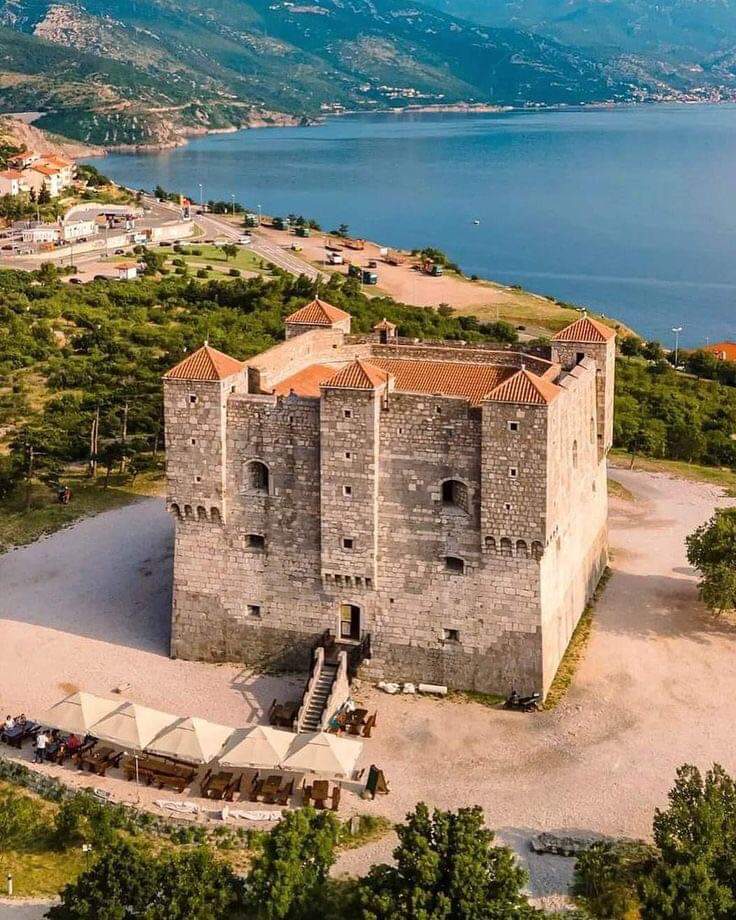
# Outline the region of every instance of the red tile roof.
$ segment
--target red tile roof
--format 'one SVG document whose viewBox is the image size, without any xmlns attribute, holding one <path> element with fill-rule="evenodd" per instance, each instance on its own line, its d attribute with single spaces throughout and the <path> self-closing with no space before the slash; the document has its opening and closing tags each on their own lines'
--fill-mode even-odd
<svg viewBox="0 0 736 920">
<path fill-rule="evenodd" d="M 233 358 L 205 344 L 205 345 L 187 357 L 164 375 L 164 379 L 176 379 L 206 381 L 213 381 L 222 380 L 241 371 L 244 367 L 244 363 Z"/>
<path fill-rule="evenodd" d="M 316 297 L 315 299 L 286 318 L 285 323 L 324 326 L 330 326 L 351 316 L 347 313 Z"/>
<path fill-rule="evenodd" d="M 31 164 L 30 169 L 41 174 L 49 176 L 53 176 L 59 174 L 59 168 L 45 165 L 41 164 Z"/>
<path fill-rule="evenodd" d="M 396 329 L 396 324 L 389 321 L 384 317 L 380 322 L 376 323 L 373 327 L 373 331 L 392 331 Z"/>
<path fill-rule="evenodd" d="M 324 387 L 367 390 L 372 390 L 386 383 L 389 377 L 388 373 L 375 363 L 358 359 L 332 376 L 322 384 Z"/>
<path fill-rule="evenodd" d="M 596 320 L 587 316 L 583 316 L 553 336 L 554 341 L 588 344 L 605 343 L 615 336 L 615 331 Z"/>
<path fill-rule="evenodd" d="M 329 366 L 316 364 L 296 373 L 277 384 L 274 388 L 273 393 L 280 396 L 286 396 L 293 391 L 297 396 L 312 397 L 319 397 L 321 384 L 335 375 L 335 368 Z"/>
<path fill-rule="evenodd" d="M 0 172 L 0 177 L 7 179 L 14 179 L 19 180 L 22 178 L 22 174 L 20 171 L 13 169 L 8 169 Z"/>
<path fill-rule="evenodd" d="M 394 376 L 396 391 L 417 392 L 467 398 L 472 405 L 479 405 L 486 395 L 515 371 L 511 368 L 494 365 L 401 359 L 392 359 L 372 357 L 371 363 Z"/>
<path fill-rule="evenodd" d="M 736 343 L 732 342 L 722 342 L 707 346 L 702 350 L 704 350 L 713 354 L 721 360 L 732 361 L 736 361 Z"/>
<path fill-rule="evenodd" d="M 535 405 L 543 405 L 551 403 L 561 392 L 561 388 L 555 384 L 533 374 L 524 368 L 511 376 L 487 395 L 488 400 Z"/>
</svg>

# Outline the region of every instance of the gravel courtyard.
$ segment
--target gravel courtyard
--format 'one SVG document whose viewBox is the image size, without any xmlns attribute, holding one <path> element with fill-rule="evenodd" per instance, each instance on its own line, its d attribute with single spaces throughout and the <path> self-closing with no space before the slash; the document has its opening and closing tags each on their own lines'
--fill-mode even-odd
<svg viewBox="0 0 736 920">
<path fill-rule="evenodd" d="M 476 704 L 385 695 L 363 686 L 358 695 L 378 710 L 378 729 L 366 746 L 366 761 L 381 764 L 391 784 L 391 795 L 371 805 L 349 797 L 350 809 L 372 810 L 398 820 L 419 798 L 444 808 L 479 803 L 502 838 L 524 854 L 529 836 L 543 829 L 581 828 L 615 834 L 647 835 L 654 807 L 664 803 L 677 765 L 689 761 L 705 767 L 715 760 L 736 773 L 736 742 L 732 726 L 736 712 L 736 626 L 710 618 L 697 601 L 694 576 L 687 564 L 682 540 L 718 506 L 728 503 L 714 487 L 636 471 L 616 470 L 611 474 L 635 495 L 635 502 L 611 501 L 611 538 L 614 574 L 597 609 L 591 642 L 566 701 L 554 712 L 528 715 L 492 710 Z M 34 714 L 77 687 L 106 690 L 127 683 L 130 698 L 179 714 L 194 714 L 238 726 L 256 720 L 274 697 L 298 692 L 300 681 L 250 677 L 239 668 L 170 660 L 167 656 L 172 527 L 158 500 L 149 500 L 98 516 L 38 543 L 0 557 L 0 709 Z M 550 858 L 532 864 L 536 891 L 560 891 L 572 861 Z M 392 838 L 344 855 L 338 868 L 354 872 L 390 855 Z"/>
</svg>

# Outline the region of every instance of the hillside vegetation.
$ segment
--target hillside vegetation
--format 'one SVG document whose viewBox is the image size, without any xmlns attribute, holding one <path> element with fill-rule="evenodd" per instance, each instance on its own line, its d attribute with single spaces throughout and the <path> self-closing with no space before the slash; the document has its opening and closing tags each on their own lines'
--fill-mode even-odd
<svg viewBox="0 0 736 920">
<path fill-rule="evenodd" d="M 0 0 L 0 71 L 2 111 L 43 110 L 50 113 L 40 124 L 84 141 L 103 144 L 170 143 L 187 131 L 251 123 L 275 111 L 311 116 L 335 105 L 359 109 L 467 101 L 505 105 L 576 103 L 628 99 L 643 92 L 638 82 L 624 79 L 578 49 L 522 30 L 482 27 L 404 0 L 320 0 L 304 5 L 264 0 L 227 0 L 214 6 L 201 0 L 153 0 L 144 4 L 126 0 L 81 0 L 77 3 L 53 3 L 48 0 Z"/>
</svg>

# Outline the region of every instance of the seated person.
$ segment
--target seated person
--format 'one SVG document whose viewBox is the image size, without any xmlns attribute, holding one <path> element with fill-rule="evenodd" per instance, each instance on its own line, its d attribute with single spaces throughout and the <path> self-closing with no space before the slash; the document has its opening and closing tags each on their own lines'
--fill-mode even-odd
<svg viewBox="0 0 736 920">
<path fill-rule="evenodd" d="M 2 727 L 4 731 L 10 731 L 15 728 L 16 722 L 14 718 L 8 713 Z"/>
<path fill-rule="evenodd" d="M 81 738 L 78 735 L 72 734 L 66 739 L 65 746 L 67 751 L 71 754 L 75 752 L 81 747 L 83 743 Z"/>
</svg>

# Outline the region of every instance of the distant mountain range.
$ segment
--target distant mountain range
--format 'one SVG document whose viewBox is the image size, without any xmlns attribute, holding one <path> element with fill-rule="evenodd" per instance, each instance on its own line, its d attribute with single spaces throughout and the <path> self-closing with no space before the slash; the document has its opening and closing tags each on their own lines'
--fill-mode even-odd
<svg viewBox="0 0 736 920">
<path fill-rule="evenodd" d="M 38 125 L 76 139 L 105 146 L 173 144 L 187 133 L 258 123 L 282 123 L 285 114 L 297 120 L 340 109 L 361 110 L 468 102 L 506 106 L 570 104 L 617 101 L 669 95 L 694 86 L 672 70 L 672 79 L 645 58 L 618 44 L 610 54 L 586 38 L 586 26 L 579 27 L 574 42 L 563 33 L 562 12 L 578 7 L 622 7 L 648 7 L 644 0 L 612 0 L 609 4 L 558 0 L 431 0 L 440 10 L 402 0 L 224 0 L 216 4 L 199 0 L 61 0 L 0 0 L 0 112 L 44 111 Z M 490 17 L 493 12 L 498 24 L 477 24 L 457 16 Z M 697 4 L 671 1 L 672 7 Z"/>
<path fill-rule="evenodd" d="M 666 81 L 677 88 L 708 86 L 736 88 L 736 0 L 425 0 L 429 5 L 446 12 L 491 26 L 529 30 L 584 49 L 590 54 L 609 61 L 620 70 L 629 66 L 632 72 L 648 71 L 653 79 Z"/>
</svg>

